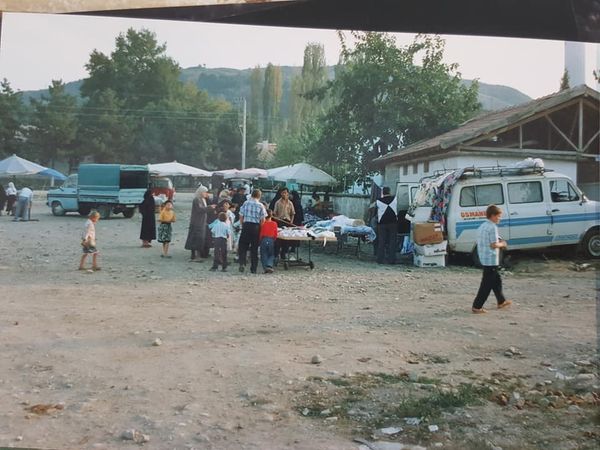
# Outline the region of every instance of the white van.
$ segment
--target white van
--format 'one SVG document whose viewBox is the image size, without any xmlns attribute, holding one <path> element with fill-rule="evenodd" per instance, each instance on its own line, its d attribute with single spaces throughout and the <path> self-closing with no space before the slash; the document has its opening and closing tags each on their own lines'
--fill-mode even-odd
<svg viewBox="0 0 600 450">
<path fill-rule="evenodd" d="M 580 244 L 588 257 L 600 258 L 600 203 L 586 198 L 569 177 L 541 168 L 506 168 L 498 167 L 485 169 L 469 168 L 464 171 L 451 187 L 445 217 L 448 247 L 451 252 L 476 254 L 476 231 L 486 217 L 485 212 L 488 205 L 493 204 L 500 206 L 504 210 L 498 233 L 508 242 L 508 250 L 529 249 L 571 244 Z M 416 200 L 417 204 L 411 214 L 411 222 L 427 221 L 431 215 L 432 183 L 424 179 Z"/>
</svg>

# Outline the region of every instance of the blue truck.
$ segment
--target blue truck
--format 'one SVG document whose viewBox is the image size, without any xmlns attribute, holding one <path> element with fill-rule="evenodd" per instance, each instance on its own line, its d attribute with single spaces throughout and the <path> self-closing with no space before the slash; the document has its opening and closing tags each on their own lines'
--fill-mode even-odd
<svg viewBox="0 0 600 450">
<path fill-rule="evenodd" d="M 70 175 L 60 188 L 47 191 L 47 204 L 51 209 L 54 216 L 62 216 L 69 212 L 77 212 L 85 217 L 93 209 L 98 211 L 104 220 L 112 214 L 122 213 L 126 218 L 130 218 L 134 215 L 135 209 L 143 200 L 143 196 L 149 185 L 149 175 L 147 166 L 141 165 L 97 164 L 81 164 L 77 174 Z"/>
</svg>

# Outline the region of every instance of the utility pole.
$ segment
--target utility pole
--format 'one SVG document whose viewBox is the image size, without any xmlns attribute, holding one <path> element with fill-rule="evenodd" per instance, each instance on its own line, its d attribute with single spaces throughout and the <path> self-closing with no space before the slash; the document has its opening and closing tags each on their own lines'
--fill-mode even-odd
<svg viewBox="0 0 600 450">
<path fill-rule="evenodd" d="M 246 112 L 247 105 L 246 98 L 242 97 L 241 99 L 243 103 L 243 114 L 242 125 L 240 126 L 241 130 L 242 138 L 242 153 L 241 168 L 243 171 L 246 167 L 246 116 L 247 110 Z"/>
</svg>

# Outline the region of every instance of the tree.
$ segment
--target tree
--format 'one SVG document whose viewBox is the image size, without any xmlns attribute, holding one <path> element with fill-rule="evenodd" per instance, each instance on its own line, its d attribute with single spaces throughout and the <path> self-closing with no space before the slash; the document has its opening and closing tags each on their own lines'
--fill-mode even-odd
<svg viewBox="0 0 600 450">
<path fill-rule="evenodd" d="M 18 153 L 22 146 L 21 127 L 26 113 L 26 109 L 22 101 L 21 92 L 15 92 L 11 87 L 7 79 L 3 79 L 0 83 L 0 156 L 8 156 L 14 153 Z"/>
<path fill-rule="evenodd" d="M 263 135 L 265 139 L 272 140 L 277 132 L 276 127 L 276 123 L 280 123 L 279 113 L 282 94 L 282 79 L 281 68 L 272 65 L 270 62 L 265 69 L 263 95 L 263 116 L 264 126 Z"/>
<path fill-rule="evenodd" d="M 304 54 L 303 65 L 301 74 L 292 80 L 290 115 L 290 130 L 293 132 L 299 132 L 304 124 L 309 121 L 313 120 L 325 111 L 326 103 L 324 99 L 311 95 L 316 91 L 324 87 L 327 82 L 327 70 L 323 44 L 310 43 L 305 47 Z"/>
<path fill-rule="evenodd" d="M 42 96 L 40 100 L 31 100 L 33 110 L 32 117 L 32 125 L 28 134 L 31 145 L 43 165 L 49 165 L 53 167 L 57 158 L 65 158 L 70 161 L 77 158 L 78 148 L 74 145 L 78 127 L 78 118 L 79 108 L 75 97 L 66 93 L 64 83 L 60 80 L 53 80 L 49 88 L 49 96 Z"/>
<path fill-rule="evenodd" d="M 91 98 L 95 93 L 110 89 L 114 91 L 118 99 L 124 101 L 124 108 L 139 109 L 150 103 L 155 103 L 172 95 L 174 91 L 178 89 L 180 68 L 174 60 L 166 55 L 166 44 L 159 45 L 154 33 L 145 29 L 139 31 L 129 28 L 125 34 L 121 33 L 116 39 L 116 49 L 108 56 L 95 50 L 91 53 L 89 61 L 85 66 L 91 76 L 84 80 L 81 89 L 81 96 Z"/>
<path fill-rule="evenodd" d="M 404 48 L 398 48 L 392 36 L 380 33 L 354 33 L 356 44 L 351 50 L 342 37 L 342 48 L 341 63 L 334 80 L 329 83 L 327 89 L 335 102 L 322 119 L 322 133 L 315 148 L 320 149 L 313 156 L 321 163 L 335 163 L 337 167 L 347 168 L 357 179 L 363 179 L 374 170 L 372 160 L 383 153 L 404 147 L 420 140 L 440 134 L 453 128 L 474 115 L 479 109 L 477 98 L 478 83 L 473 83 L 470 87 L 462 86 L 457 64 L 447 64 L 443 62 L 444 41 L 438 37 L 418 36 L 412 44 Z"/>
<path fill-rule="evenodd" d="M 570 88 L 570 82 L 568 70 L 565 67 L 563 74 L 563 76 L 561 77 L 559 90 L 561 91 L 566 90 Z"/>
<path fill-rule="evenodd" d="M 123 100 L 118 99 L 116 93 L 111 89 L 106 89 L 94 94 L 81 109 L 79 130 L 77 138 L 78 156 L 93 155 L 96 162 L 107 163 L 120 160 L 127 161 L 127 155 L 133 141 L 133 125 L 130 117 L 122 113 L 123 105 Z M 72 169 L 78 163 L 79 159 L 74 159 L 69 162 Z"/>
<path fill-rule="evenodd" d="M 264 85 L 263 76 L 263 72 L 260 66 L 256 66 L 251 72 L 250 79 L 250 98 L 249 117 L 255 121 L 259 122 L 260 116 L 260 112 L 262 104 L 263 90 Z"/>
</svg>

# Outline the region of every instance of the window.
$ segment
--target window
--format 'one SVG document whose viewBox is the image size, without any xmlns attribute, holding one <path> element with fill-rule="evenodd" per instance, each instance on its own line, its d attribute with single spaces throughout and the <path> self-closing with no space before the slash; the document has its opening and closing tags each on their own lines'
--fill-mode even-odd
<svg viewBox="0 0 600 450">
<path fill-rule="evenodd" d="M 509 202 L 514 204 L 529 203 L 538 203 L 543 201 L 543 198 L 541 182 L 536 181 L 534 182 L 528 182 L 508 183 L 508 190 Z"/>
<path fill-rule="evenodd" d="M 403 175 L 406 175 L 404 176 L 408 175 L 408 167 L 409 166 L 405 165 L 403 167 Z"/>
<path fill-rule="evenodd" d="M 62 186 L 62 188 L 76 188 L 77 186 L 78 179 L 78 175 L 74 174 L 68 177 L 64 182 Z"/>
<path fill-rule="evenodd" d="M 424 167 L 423 169 L 424 173 L 429 173 L 429 161 L 425 161 L 423 167 Z"/>
<path fill-rule="evenodd" d="M 487 206 L 491 204 L 500 205 L 504 203 L 503 193 L 501 184 L 489 184 L 491 185 L 469 186 L 461 189 L 459 205 L 463 207 L 483 206 Z"/>
<path fill-rule="evenodd" d="M 556 180 L 550 180 L 550 193 L 552 202 L 566 202 L 577 201 L 579 200 L 579 196 L 577 192 L 573 186 L 565 179 L 558 179 Z"/>
<path fill-rule="evenodd" d="M 147 189 L 148 185 L 148 171 L 120 171 L 120 188 L 123 189 L 133 189 L 131 188 Z"/>
<path fill-rule="evenodd" d="M 418 172 L 418 163 L 414 163 L 413 166 L 412 174 L 413 172 L 413 174 L 417 174 Z"/>
</svg>

